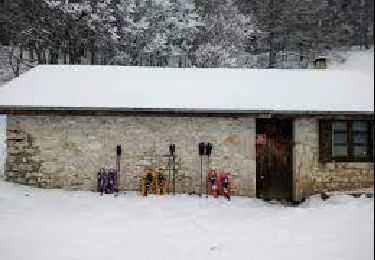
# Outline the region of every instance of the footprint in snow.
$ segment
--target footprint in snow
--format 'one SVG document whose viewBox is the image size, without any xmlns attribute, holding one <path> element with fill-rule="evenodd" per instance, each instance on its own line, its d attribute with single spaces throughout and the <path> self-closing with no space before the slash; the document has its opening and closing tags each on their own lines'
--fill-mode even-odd
<svg viewBox="0 0 375 260">
<path fill-rule="evenodd" d="M 220 247 L 218 246 L 220 245 L 213 245 L 209 247 L 209 250 L 212 251 L 218 251 Z"/>
</svg>

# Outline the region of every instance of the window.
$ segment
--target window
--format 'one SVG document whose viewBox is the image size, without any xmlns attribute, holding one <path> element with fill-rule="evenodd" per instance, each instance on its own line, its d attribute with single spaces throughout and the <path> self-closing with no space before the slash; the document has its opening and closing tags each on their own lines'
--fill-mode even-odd
<svg viewBox="0 0 375 260">
<path fill-rule="evenodd" d="M 337 161 L 349 161 L 347 162 L 356 161 L 373 161 L 373 121 L 364 121 L 356 120 L 350 121 L 340 120 L 334 121 L 322 120 L 319 125 L 320 153 L 320 159 L 322 162 Z"/>
<path fill-rule="evenodd" d="M 348 156 L 348 141 L 347 143 L 348 137 L 348 131 L 347 122 L 343 121 L 345 122 L 335 122 L 333 123 L 333 127 L 332 136 L 333 134 L 332 143 L 332 154 L 334 157 L 343 156 Z"/>
<path fill-rule="evenodd" d="M 360 121 L 356 121 L 352 123 L 352 128 L 353 148 L 353 153 L 354 157 L 366 157 L 368 154 L 368 126 L 367 122 Z"/>
</svg>

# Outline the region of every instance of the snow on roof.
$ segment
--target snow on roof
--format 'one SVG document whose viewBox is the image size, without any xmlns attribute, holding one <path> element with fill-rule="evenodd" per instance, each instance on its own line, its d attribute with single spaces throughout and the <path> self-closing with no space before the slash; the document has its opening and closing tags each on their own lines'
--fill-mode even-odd
<svg viewBox="0 0 375 260">
<path fill-rule="evenodd" d="M 362 71 L 368 74 L 373 77 L 374 77 L 374 49 L 372 46 L 372 49 L 368 50 L 353 50 L 343 53 L 343 55 L 347 57 L 346 58 L 345 62 L 342 63 L 334 62 L 328 66 L 330 68 L 342 70 L 355 70 Z"/>
<path fill-rule="evenodd" d="M 159 68 L 115 66 L 94 66 L 42 65 L 35 68 L 10 82 L 0 89 L 0 107 L 70 108 L 76 108 L 101 109 L 105 108 L 128 109 L 145 109 L 207 111 L 216 110 L 245 111 L 278 111 L 365 112 L 374 112 L 374 78 L 362 72 L 330 70 L 261 70 L 239 69 L 197 69 Z"/>
<path fill-rule="evenodd" d="M 320 56 L 316 56 L 314 60 L 322 59 L 326 59 L 329 57 L 325 55 L 318 55 Z"/>
</svg>

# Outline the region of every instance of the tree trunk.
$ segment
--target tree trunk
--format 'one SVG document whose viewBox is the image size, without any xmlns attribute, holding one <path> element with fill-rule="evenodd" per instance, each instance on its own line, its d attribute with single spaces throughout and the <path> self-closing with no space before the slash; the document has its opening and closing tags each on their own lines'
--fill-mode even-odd
<svg viewBox="0 0 375 260">
<path fill-rule="evenodd" d="M 58 64 L 58 60 L 59 56 L 58 49 L 51 49 L 50 52 L 50 64 Z"/>
<path fill-rule="evenodd" d="M 96 53 L 94 49 L 92 48 L 90 51 L 90 55 L 91 55 L 90 59 L 90 63 L 91 65 L 95 65 L 96 61 L 96 56 L 95 58 L 96 54 Z"/>
<path fill-rule="evenodd" d="M 34 52 L 32 48 L 30 48 L 29 51 L 29 56 L 30 62 L 34 62 L 35 61 Z"/>
<path fill-rule="evenodd" d="M 364 41 L 365 49 L 370 49 L 370 45 L 368 33 L 369 33 L 370 23 L 371 23 L 370 20 L 371 20 L 370 15 L 371 9 L 370 4 L 370 0 L 366 0 L 365 2 L 364 19 Z M 373 8 L 372 11 L 373 13 Z"/>
<path fill-rule="evenodd" d="M 17 61 L 17 72 L 16 76 L 17 78 L 20 74 L 20 70 L 21 62 L 23 59 L 23 48 L 21 47 L 19 51 L 19 57 Z"/>
<path fill-rule="evenodd" d="M 37 57 L 38 63 L 39 64 L 43 64 L 41 52 L 40 50 L 35 48 L 35 52 Z"/>
<path fill-rule="evenodd" d="M 63 50 L 63 63 L 66 64 L 67 64 L 67 52 L 65 47 Z"/>
<path fill-rule="evenodd" d="M 269 64 L 268 68 L 271 69 L 275 68 L 276 66 L 276 54 L 274 46 L 274 35 L 271 31 L 269 38 Z"/>
<path fill-rule="evenodd" d="M 306 69 L 305 64 L 305 57 L 304 49 L 301 44 L 299 47 L 299 67 L 303 69 Z"/>
<path fill-rule="evenodd" d="M 48 64 L 53 64 L 53 50 L 51 49 L 49 49 L 48 52 L 49 53 L 48 58 Z"/>
<path fill-rule="evenodd" d="M 43 48 L 42 53 L 43 64 L 47 64 L 47 59 L 46 50 L 44 49 Z"/>
<path fill-rule="evenodd" d="M 73 49 L 70 49 L 69 52 L 69 63 L 70 65 L 74 65 L 75 63 L 75 53 Z"/>
<path fill-rule="evenodd" d="M 9 54 L 9 62 L 10 66 L 12 69 L 14 76 L 17 77 L 19 76 L 19 66 L 18 59 L 15 65 L 14 63 L 14 60 L 16 56 L 15 57 L 14 52 L 16 48 L 16 46 L 13 46 Z"/>
</svg>

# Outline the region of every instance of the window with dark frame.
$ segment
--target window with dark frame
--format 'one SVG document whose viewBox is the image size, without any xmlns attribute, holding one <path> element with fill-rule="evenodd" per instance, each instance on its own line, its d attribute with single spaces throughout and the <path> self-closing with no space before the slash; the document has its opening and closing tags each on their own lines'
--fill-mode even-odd
<svg viewBox="0 0 375 260">
<path fill-rule="evenodd" d="M 356 157 L 366 157 L 368 154 L 368 123 L 364 121 L 353 121 L 352 124 L 352 148 L 353 156 Z"/>
<path fill-rule="evenodd" d="M 346 121 L 335 121 L 337 122 L 333 122 L 332 133 L 332 155 L 333 157 L 337 157 L 348 156 L 348 125 Z"/>
<path fill-rule="evenodd" d="M 320 162 L 327 162 L 334 161 L 343 162 L 373 162 L 373 140 L 374 132 L 373 134 L 374 122 L 372 121 L 358 120 L 321 120 L 319 126 L 319 136 L 320 142 L 319 146 L 320 154 Z"/>
<path fill-rule="evenodd" d="M 350 158 L 353 160 L 356 158 L 366 158 L 368 155 L 368 146 L 369 123 L 366 121 L 333 121 L 332 130 L 332 157 L 340 159 Z"/>
</svg>

